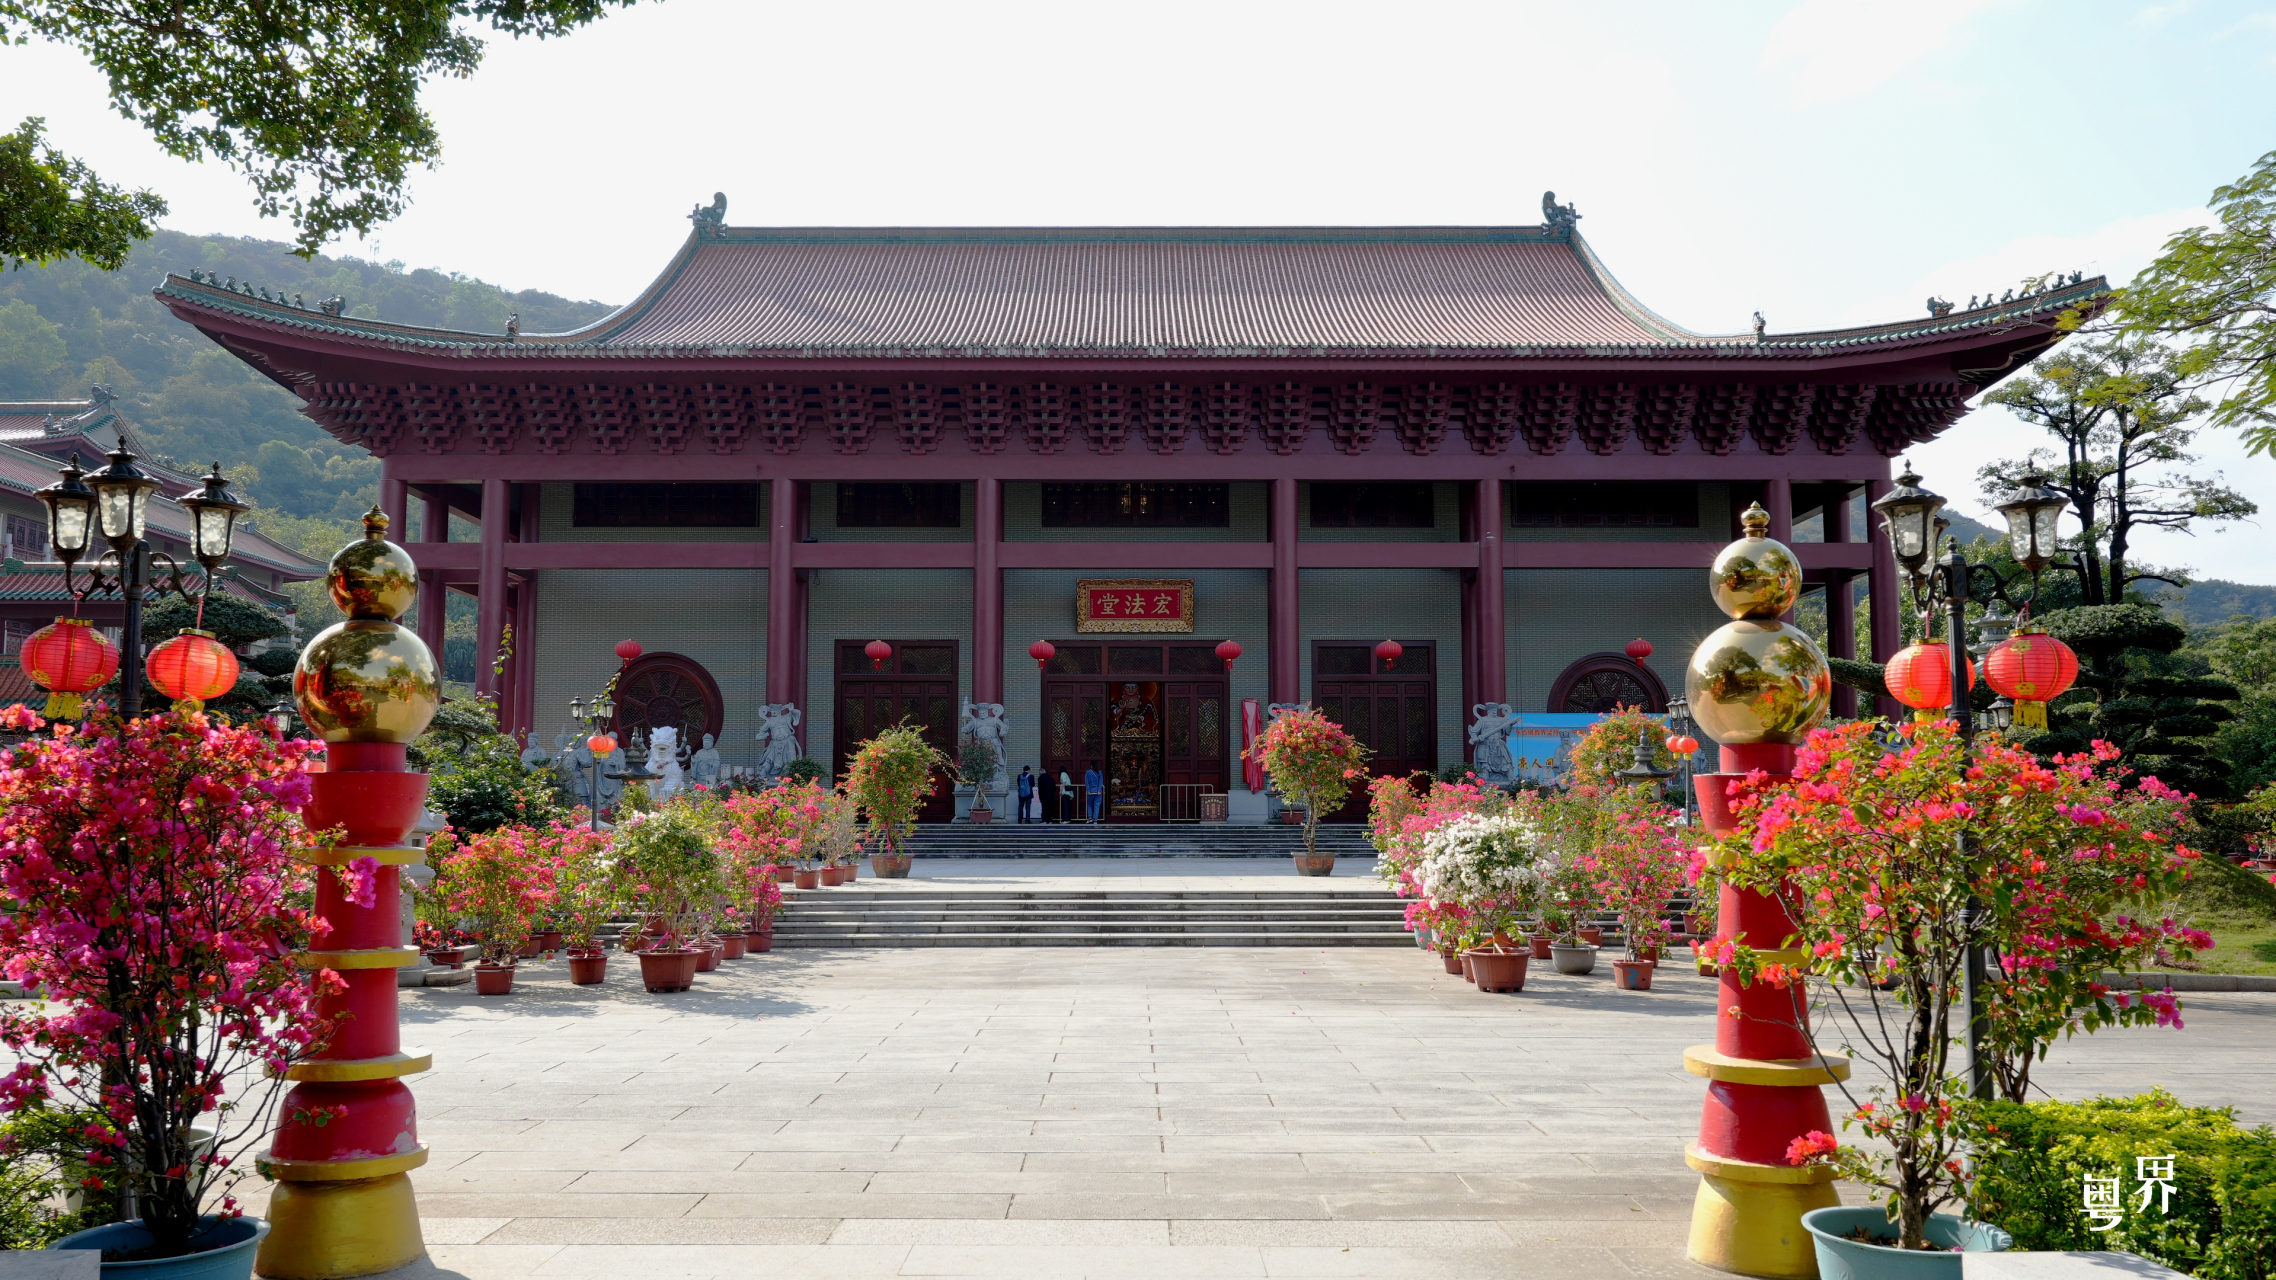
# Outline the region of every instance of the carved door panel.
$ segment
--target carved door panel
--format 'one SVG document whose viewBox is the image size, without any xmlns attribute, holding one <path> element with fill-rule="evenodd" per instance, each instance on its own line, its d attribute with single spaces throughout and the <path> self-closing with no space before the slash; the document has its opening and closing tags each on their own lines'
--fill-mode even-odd
<svg viewBox="0 0 2276 1280">
<path fill-rule="evenodd" d="M 1080 788 L 1087 768 L 1094 764 L 1105 774 L 1110 764 L 1107 708 L 1108 685 L 1102 681 L 1047 680 L 1045 688 L 1044 769 L 1054 780 L 1062 770 Z M 1080 795 L 1067 811 L 1079 820 L 1084 815 Z"/>
<path fill-rule="evenodd" d="M 1172 682 L 1166 686 L 1164 702 L 1164 782 L 1170 786 L 1197 785 L 1212 791 L 1225 791 L 1228 779 L 1226 688 L 1221 682 Z"/>
<path fill-rule="evenodd" d="M 1390 672 L 1381 672 L 1368 647 L 1322 644 L 1315 648 L 1314 706 L 1370 749 L 1370 776 L 1403 776 L 1417 770 L 1436 772 L 1437 719 L 1431 645 L 1409 644 Z M 1361 822 L 1366 818 L 1367 797 L 1363 788 L 1355 787 L 1343 808 L 1322 817 L 1324 821 Z"/>
<path fill-rule="evenodd" d="M 879 671 L 863 653 L 861 644 L 841 642 L 838 668 L 834 749 L 836 760 L 835 777 L 843 777 L 855 750 L 870 737 L 905 720 L 920 727 L 927 743 L 953 756 L 957 726 L 958 704 L 954 645 L 943 642 L 893 642 L 895 653 Z M 955 812 L 953 779 L 945 770 L 935 772 L 933 794 L 920 809 L 918 821 L 928 823 L 951 822 Z"/>
</svg>

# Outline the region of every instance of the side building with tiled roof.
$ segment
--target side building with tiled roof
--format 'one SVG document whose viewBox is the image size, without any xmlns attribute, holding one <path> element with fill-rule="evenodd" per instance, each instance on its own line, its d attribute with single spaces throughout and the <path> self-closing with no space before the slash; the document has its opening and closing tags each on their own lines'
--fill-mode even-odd
<svg viewBox="0 0 2276 1280">
<path fill-rule="evenodd" d="M 741 228 L 700 211 L 692 235 L 639 298 L 591 326 L 563 334 L 476 334 L 354 318 L 203 278 L 168 277 L 157 298 L 251 367 L 296 393 L 324 430 L 382 460 L 382 499 L 421 566 L 420 630 L 439 646 L 446 591 L 477 598 L 477 675 L 513 727 L 552 740 L 571 696 L 593 694 L 615 673 L 617 639 L 648 647 L 620 685 L 623 727 L 679 724 L 744 765 L 796 714 L 800 747 L 832 771 L 868 732 L 907 716 L 950 746 L 964 702 L 1004 705 L 1011 765 L 1109 775 L 1108 815 L 1139 820 L 1192 816 L 1198 795 L 1229 793 L 1236 818 L 1263 815 L 1237 764 L 1247 719 L 1271 702 L 1321 705 L 1371 745 L 1379 770 L 1437 769 L 1467 759 L 1480 715 L 1582 714 L 1620 700 L 1663 706 L 1693 645 L 1719 622 L 1699 578 L 1755 500 L 1828 598 L 1834 652 L 1858 654 L 1850 582 L 1871 581 L 1874 656 L 1896 649 L 1897 570 L 1882 546 L 1850 541 L 1850 512 L 1887 488 L 1896 456 L 1952 426 L 1975 396 L 2053 345 L 2065 310 L 2099 306 L 2105 282 L 2075 276 L 2017 298 L 1844 331 L 1698 334 L 1658 317 L 1615 279 L 1559 206 L 1540 226 L 1377 228 Z M 448 542 L 448 513 L 479 523 L 480 543 Z M 1388 671 L 1368 654 L 1386 636 L 1403 645 Z M 1642 665 L 1621 653 L 1637 637 L 1657 649 Z M 1229 670 L 1213 651 L 1223 639 L 1242 646 Z"/>
</svg>

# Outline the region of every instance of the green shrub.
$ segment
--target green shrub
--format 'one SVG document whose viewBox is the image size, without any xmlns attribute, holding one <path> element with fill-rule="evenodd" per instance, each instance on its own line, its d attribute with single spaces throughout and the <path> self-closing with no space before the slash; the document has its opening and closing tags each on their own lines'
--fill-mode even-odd
<svg viewBox="0 0 2276 1280">
<path fill-rule="evenodd" d="M 1981 1157 L 1972 1206 L 1977 1216 L 2010 1232 L 2018 1250 L 2116 1249 L 2140 1254 L 2204 1280 L 2269 1280 L 2276 1275 L 2276 1130 L 2239 1127 L 2230 1108 L 2186 1107 L 2161 1089 L 2129 1098 L 2097 1098 L 2081 1103 L 1986 1104 L 1983 1115 L 1993 1132 Z M 2086 1179 L 2116 1176 L 2123 1213 L 2116 1227 L 2101 1232 L 2083 1206 Z M 2153 1187 L 2148 1209 L 2143 1209 L 2138 1157 L 2176 1156 L 2170 1203 Z"/>
<path fill-rule="evenodd" d="M 521 764 L 518 745 L 510 738 L 495 736 L 474 739 L 461 755 L 429 752 L 425 762 L 432 776 L 427 804 L 444 812 L 455 830 L 471 833 L 488 831 L 507 825 L 542 825 L 569 812 L 562 799 L 556 777 L 548 771 L 534 771 Z"/>
<path fill-rule="evenodd" d="M 97 1195 L 74 1213 L 57 1207 L 64 1192 L 77 1189 L 71 1185 L 72 1172 L 86 1172 L 79 1162 L 89 1145 L 82 1132 L 93 1117 L 88 1113 L 48 1104 L 35 1104 L 10 1117 L 0 1128 L 0 1250 L 37 1250 L 69 1233 L 114 1221 L 113 1201 Z"/>
</svg>

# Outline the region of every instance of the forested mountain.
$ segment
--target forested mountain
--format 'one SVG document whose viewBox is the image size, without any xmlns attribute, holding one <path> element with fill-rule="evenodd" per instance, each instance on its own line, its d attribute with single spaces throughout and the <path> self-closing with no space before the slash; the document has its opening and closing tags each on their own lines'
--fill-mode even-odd
<svg viewBox="0 0 2276 1280">
<path fill-rule="evenodd" d="M 172 316 L 149 293 L 165 273 L 200 269 L 308 300 L 340 295 L 350 316 L 502 334 L 509 313 L 519 312 L 524 333 L 578 328 L 609 313 L 609 304 L 574 301 L 534 290 L 511 293 L 472 277 L 343 257 L 298 258 L 281 242 L 160 231 L 118 272 L 103 272 L 75 259 L 0 274 L 0 400 L 84 396 L 93 382 L 113 387 L 124 415 L 141 430 L 153 450 L 186 466 L 220 460 L 257 503 L 275 512 L 330 521 L 352 517 L 375 500 L 378 463 L 357 450 L 342 448 L 298 412 L 296 399 Z"/>
<path fill-rule="evenodd" d="M 2221 580 L 2200 580 L 2179 591 L 2167 589 L 2157 593 L 2170 612 L 2177 613 L 2192 626 L 2204 626 L 2222 623 L 2234 616 L 2257 618 L 2276 617 L 2276 586 L 2235 583 Z"/>
</svg>

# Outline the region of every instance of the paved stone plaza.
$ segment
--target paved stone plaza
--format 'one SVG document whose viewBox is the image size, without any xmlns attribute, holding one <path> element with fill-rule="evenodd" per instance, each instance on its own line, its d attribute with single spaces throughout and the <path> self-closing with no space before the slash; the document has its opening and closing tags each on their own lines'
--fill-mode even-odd
<svg viewBox="0 0 2276 1280">
<path fill-rule="evenodd" d="M 1707 1276 L 1681 1257 L 1694 1180 L 1679 1155 L 1696 1122 L 1702 1083 L 1680 1070 L 1679 1049 L 1711 1035 L 1712 984 L 1677 969 L 1652 993 L 1616 993 L 1606 976 L 1533 975 L 1520 996 L 1482 996 L 1413 949 L 1177 948 L 781 951 L 726 964 L 690 994 L 647 996 L 621 959 L 603 988 L 572 988 L 560 964 L 532 966 L 509 998 L 478 998 L 468 986 L 404 991 L 405 1040 L 435 1049 L 436 1071 L 414 1079 L 433 1162 L 415 1174 L 432 1260 L 401 1273 L 510 1277 L 1013 1276 Z M 2192 998 L 2189 1031 L 2109 1033 L 2056 1051 L 2048 1084 L 2064 1095 L 2166 1084 L 2189 1101 L 2238 1103 L 2252 1121 L 2276 1119 L 2275 996 L 2215 995 Z"/>
</svg>

